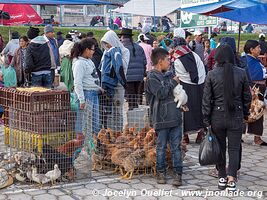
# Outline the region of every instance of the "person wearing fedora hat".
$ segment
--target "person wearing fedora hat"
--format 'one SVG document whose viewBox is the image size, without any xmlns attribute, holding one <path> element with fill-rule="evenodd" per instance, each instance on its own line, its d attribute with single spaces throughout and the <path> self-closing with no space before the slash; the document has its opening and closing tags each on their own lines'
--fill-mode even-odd
<svg viewBox="0 0 267 200">
<path fill-rule="evenodd" d="M 17 49 L 19 48 L 19 37 L 20 37 L 18 32 L 16 31 L 14 32 L 12 32 L 11 37 L 12 39 L 8 42 L 6 46 L 3 50 L 1 54 L 3 54 L 3 55 L 8 57 L 9 64 L 10 64 L 12 60 L 16 50 Z"/>
<path fill-rule="evenodd" d="M 124 28 L 123 28 L 121 32 L 117 35 L 121 36 L 121 40 L 123 44 L 130 52 L 130 59 L 126 76 L 127 84 L 126 95 L 128 100 L 129 106 L 129 110 L 131 110 L 138 107 L 138 104 L 141 104 L 141 96 L 143 92 L 143 85 L 142 83 L 145 76 L 146 66 L 147 62 L 146 58 L 145 53 L 142 47 L 137 44 L 133 42 L 132 33 L 132 29 Z"/>
</svg>

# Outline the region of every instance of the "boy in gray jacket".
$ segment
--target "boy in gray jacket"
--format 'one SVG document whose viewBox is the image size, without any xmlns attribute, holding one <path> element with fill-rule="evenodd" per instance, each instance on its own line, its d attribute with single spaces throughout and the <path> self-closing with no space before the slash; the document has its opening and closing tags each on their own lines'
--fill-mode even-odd
<svg viewBox="0 0 267 200">
<path fill-rule="evenodd" d="M 172 74 L 168 72 L 170 64 L 168 52 L 161 48 L 157 48 L 152 51 L 151 59 L 154 66 L 154 69 L 149 72 L 146 82 L 145 88 L 147 99 L 149 103 L 150 107 L 150 121 L 157 134 L 157 145 L 156 149 L 157 153 L 157 159 L 156 163 L 157 173 L 157 180 L 158 184 L 166 184 L 166 165 L 165 167 L 166 159 L 166 150 L 167 144 L 169 141 L 171 149 L 173 168 L 174 172 L 174 176 L 173 185 L 178 186 L 182 185 L 182 163 L 181 150 L 180 145 L 182 137 L 182 118 L 181 111 L 176 107 L 176 103 L 174 101 L 173 90 L 179 83 L 178 77 L 173 78 Z"/>
</svg>

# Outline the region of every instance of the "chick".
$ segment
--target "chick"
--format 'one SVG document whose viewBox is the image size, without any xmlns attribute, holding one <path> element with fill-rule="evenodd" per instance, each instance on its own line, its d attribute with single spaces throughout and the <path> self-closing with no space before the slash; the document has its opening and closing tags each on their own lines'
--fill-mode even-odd
<svg viewBox="0 0 267 200">
<path fill-rule="evenodd" d="M 52 185 L 54 185 L 55 181 L 59 178 L 61 177 L 61 172 L 57 164 L 54 165 L 54 170 L 49 171 L 44 175 L 49 179 L 50 179 Z"/>
<path fill-rule="evenodd" d="M 50 182 L 51 181 L 48 177 L 47 178 L 45 174 L 38 174 L 37 172 L 37 168 L 33 166 L 32 169 L 32 180 L 37 183 L 38 183 L 42 188 L 43 184 Z"/>
<path fill-rule="evenodd" d="M 133 175 L 135 169 L 139 169 L 144 167 L 145 157 L 145 150 L 143 149 L 138 149 L 125 158 L 122 164 L 126 172 L 126 174 L 120 178 L 125 179 L 131 179 Z"/>
</svg>

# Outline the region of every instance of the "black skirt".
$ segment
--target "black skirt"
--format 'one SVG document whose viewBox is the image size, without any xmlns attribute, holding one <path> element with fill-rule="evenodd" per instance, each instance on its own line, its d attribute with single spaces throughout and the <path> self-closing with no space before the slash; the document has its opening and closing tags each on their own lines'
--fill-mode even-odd
<svg viewBox="0 0 267 200">
<path fill-rule="evenodd" d="M 191 131 L 197 131 L 202 128 L 204 128 L 202 110 L 202 99 L 203 95 L 204 83 L 200 85 L 193 85 L 182 82 L 180 82 L 186 92 L 188 99 L 187 105 L 189 109 L 189 111 L 184 113 L 184 131 L 185 133 Z"/>
<path fill-rule="evenodd" d="M 254 135 L 258 136 L 262 136 L 263 134 L 263 128 L 264 118 L 264 114 L 261 118 L 256 121 L 252 123 L 249 123 L 248 126 L 248 133 L 254 134 Z M 257 84 L 256 83 L 256 87 L 259 87 L 261 95 L 260 93 L 259 95 L 259 99 L 262 101 L 264 101 L 264 96 L 261 96 L 265 94 L 266 86 L 267 85 Z"/>
</svg>

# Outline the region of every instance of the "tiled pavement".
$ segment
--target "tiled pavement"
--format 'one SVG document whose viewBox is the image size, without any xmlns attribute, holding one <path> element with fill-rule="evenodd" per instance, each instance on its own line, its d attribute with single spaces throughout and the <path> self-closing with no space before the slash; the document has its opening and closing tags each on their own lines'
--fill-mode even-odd
<svg viewBox="0 0 267 200">
<path fill-rule="evenodd" d="M 198 150 L 199 146 L 193 143 L 189 145 L 187 155 L 184 164 L 183 186 L 175 189 L 171 184 L 171 177 L 169 175 L 168 184 L 164 185 L 160 185 L 156 184 L 155 178 L 150 175 L 136 176 L 130 181 L 120 180 L 117 175 L 114 175 L 109 171 L 92 172 L 92 180 L 78 181 L 64 185 L 59 185 L 52 187 L 48 187 L 41 189 L 35 186 L 25 186 L 13 185 L 8 188 L 0 190 L 0 200 L 28 200 L 32 199 L 41 200 L 51 200 L 58 199 L 67 200 L 72 199 L 76 200 L 111 199 L 117 200 L 134 199 L 142 199 L 146 200 L 153 199 L 182 199 L 186 200 L 197 199 L 207 199 L 211 200 L 232 199 L 242 200 L 257 199 L 267 199 L 267 147 L 260 147 L 252 145 L 253 136 L 249 135 L 244 136 L 242 167 L 240 177 L 238 184 L 239 193 L 233 194 L 220 193 L 217 189 L 217 179 L 208 175 L 208 171 L 210 167 L 202 167 L 198 165 Z M 3 131 L 1 127 L 0 139 L 3 140 Z M 194 141 L 195 135 L 190 136 L 191 141 Z M 267 136 L 263 137 L 267 142 Z M 0 150 L 3 150 L 3 146 Z"/>
</svg>

